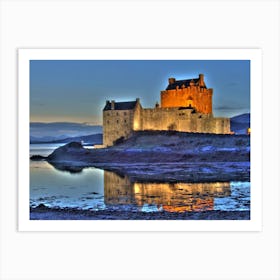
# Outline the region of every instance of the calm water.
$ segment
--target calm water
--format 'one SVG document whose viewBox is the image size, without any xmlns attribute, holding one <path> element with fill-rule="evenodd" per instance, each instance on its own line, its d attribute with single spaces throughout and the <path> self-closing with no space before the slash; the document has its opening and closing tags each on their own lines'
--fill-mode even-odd
<svg viewBox="0 0 280 280">
<path fill-rule="evenodd" d="M 58 170 L 46 162 L 34 162 L 30 161 L 30 203 L 31 207 L 35 207 L 42 203 L 50 207 L 69 207 L 83 209 L 94 210 L 111 209 L 115 210 L 151 212 L 162 211 L 174 212 L 195 211 L 215 210 L 238 211 L 250 210 L 250 182 L 225 182 L 203 183 L 151 183 L 131 182 L 127 176 L 120 176 L 112 172 L 94 168 L 87 168 L 79 173 L 73 173 Z M 38 144 L 32 144 L 30 154 L 48 155 L 60 145 Z"/>
</svg>

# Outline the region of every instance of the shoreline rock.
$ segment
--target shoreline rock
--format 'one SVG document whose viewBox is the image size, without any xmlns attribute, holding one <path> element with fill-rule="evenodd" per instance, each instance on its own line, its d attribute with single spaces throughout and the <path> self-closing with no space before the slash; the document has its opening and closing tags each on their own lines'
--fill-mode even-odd
<svg viewBox="0 0 280 280">
<path fill-rule="evenodd" d="M 30 158 L 31 160 L 36 161 L 42 161 L 47 159 L 47 157 L 39 155 L 32 155 Z"/>
<path fill-rule="evenodd" d="M 176 213 L 178 212 L 168 212 L 164 211 L 158 212 L 131 212 L 123 211 L 101 210 L 96 211 L 82 210 L 74 208 L 50 208 L 44 205 L 40 205 L 35 208 L 30 208 L 30 219 L 33 220 L 250 220 L 250 211 L 226 211 L 216 210 L 208 211 L 186 212 Z"/>
<path fill-rule="evenodd" d="M 99 168 L 129 176 L 131 180 L 144 180 L 157 182 L 164 181 L 204 182 L 227 181 L 250 181 L 250 136 L 246 135 L 228 135 L 206 134 L 187 133 L 170 131 L 159 132 L 153 131 L 142 131 L 136 133 L 131 137 L 120 144 L 111 147 L 99 149 L 85 149 L 79 142 L 71 142 L 54 150 L 48 157 L 32 156 L 31 160 L 45 160 L 59 170 L 74 173 L 82 172 L 83 168 L 92 167 Z"/>
</svg>

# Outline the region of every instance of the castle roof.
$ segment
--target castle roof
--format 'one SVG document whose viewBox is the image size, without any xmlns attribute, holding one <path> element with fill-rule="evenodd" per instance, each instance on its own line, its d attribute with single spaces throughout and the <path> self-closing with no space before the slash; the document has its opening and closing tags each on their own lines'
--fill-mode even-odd
<svg viewBox="0 0 280 280">
<path fill-rule="evenodd" d="M 194 78 L 194 79 L 178 80 L 173 79 L 175 80 L 167 86 L 166 90 L 172 90 L 178 88 L 176 87 L 182 88 L 182 86 L 187 87 L 189 87 L 191 82 L 194 82 L 192 83 L 197 84 L 199 82 L 199 78 Z"/>
<path fill-rule="evenodd" d="M 114 102 L 113 100 L 114 108 L 114 110 L 130 110 L 134 109 L 137 103 L 137 101 L 120 102 Z M 105 106 L 103 110 L 104 111 L 111 110 L 113 109 L 112 106 L 112 102 L 107 101 Z"/>
</svg>

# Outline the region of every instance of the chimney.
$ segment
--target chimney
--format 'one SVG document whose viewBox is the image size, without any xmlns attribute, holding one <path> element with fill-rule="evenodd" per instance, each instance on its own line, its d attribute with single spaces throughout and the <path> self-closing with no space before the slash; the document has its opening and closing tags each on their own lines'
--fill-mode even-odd
<svg viewBox="0 0 280 280">
<path fill-rule="evenodd" d="M 204 86 L 205 85 L 204 82 L 204 75 L 203 74 L 199 74 L 199 84 L 200 86 Z"/>
<path fill-rule="evenodd" d="M 175 84 L 176 79 L 174 78 L 169 78 L 168 81 L 169 81 L 169 85 L 173 84 L 174 82 Z"/>
<path fill-rule="evenodd" d="M 111 110 L 114 110 L 115 108 L 115 100 L 112 100 L 111 103 Z"/>
<path fill-rule="evenodd" d="M 136 98 L 136 102 L 139 103 L 140 103 L 140 99 L 138 98 Z"/>
</svg>

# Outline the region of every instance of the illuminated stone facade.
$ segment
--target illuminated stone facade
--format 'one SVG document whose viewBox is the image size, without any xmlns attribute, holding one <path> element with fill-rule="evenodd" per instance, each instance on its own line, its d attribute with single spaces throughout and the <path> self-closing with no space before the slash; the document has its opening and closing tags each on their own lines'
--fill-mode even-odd
<svg viewBox="0 0 280 280">
<path fill-rule="evenodd" d="M 161 107 L 165 108 L 176 107 L 191 107 L 195 108 L 198 113 L 208 114 L 212 114 L 212 101 L 213 89 L 209 88 L 208 90 L 204 81 L 204 75 L 200 73 L 199 78 L 195 79 L 181 80 L 178 81 L 174 78 L 169 78 L 169 84 L 165 91 L 161 91 Z"/>
<path fill-rule="evenodd" d="M 230 120 L 227 118 L 214 118 L 212 112 L 212 99 L 213 89 L 207 89 L 204 81 L 204 77 L 201 73 L 197 79 L 183 80 L 177 81 L 173 78 L 169 78 L 169 84 L 165 91 L 161 91 L 161 104 L 156 104 L 155 108 L 142 108 L 138 97 L 136 101 L 124 102 L 107 101 L 103 111 L 103 146 L 112 146 L 120 139 L 125 139 L 129 137 L 133 131 L 146 130 L 172 130 L 184 132 L 226 134 L 230 134 Z"/>
<path fill-rule="evenodd" d="M 116 140 L 122 138 L 120 137 L 128 138 L 131 134 L 133 130 L 139 130 L 140 126 L 139 125 L 140 115 L 142 108 L 139 99 L 136 99 L 136 101 L 128 102 L 120 102 L 110 101 L 112 102 L 106 101 L 105 107 L 103 111 L 103 145 L 108 146 L 113 145 Z"/>
</svg>

